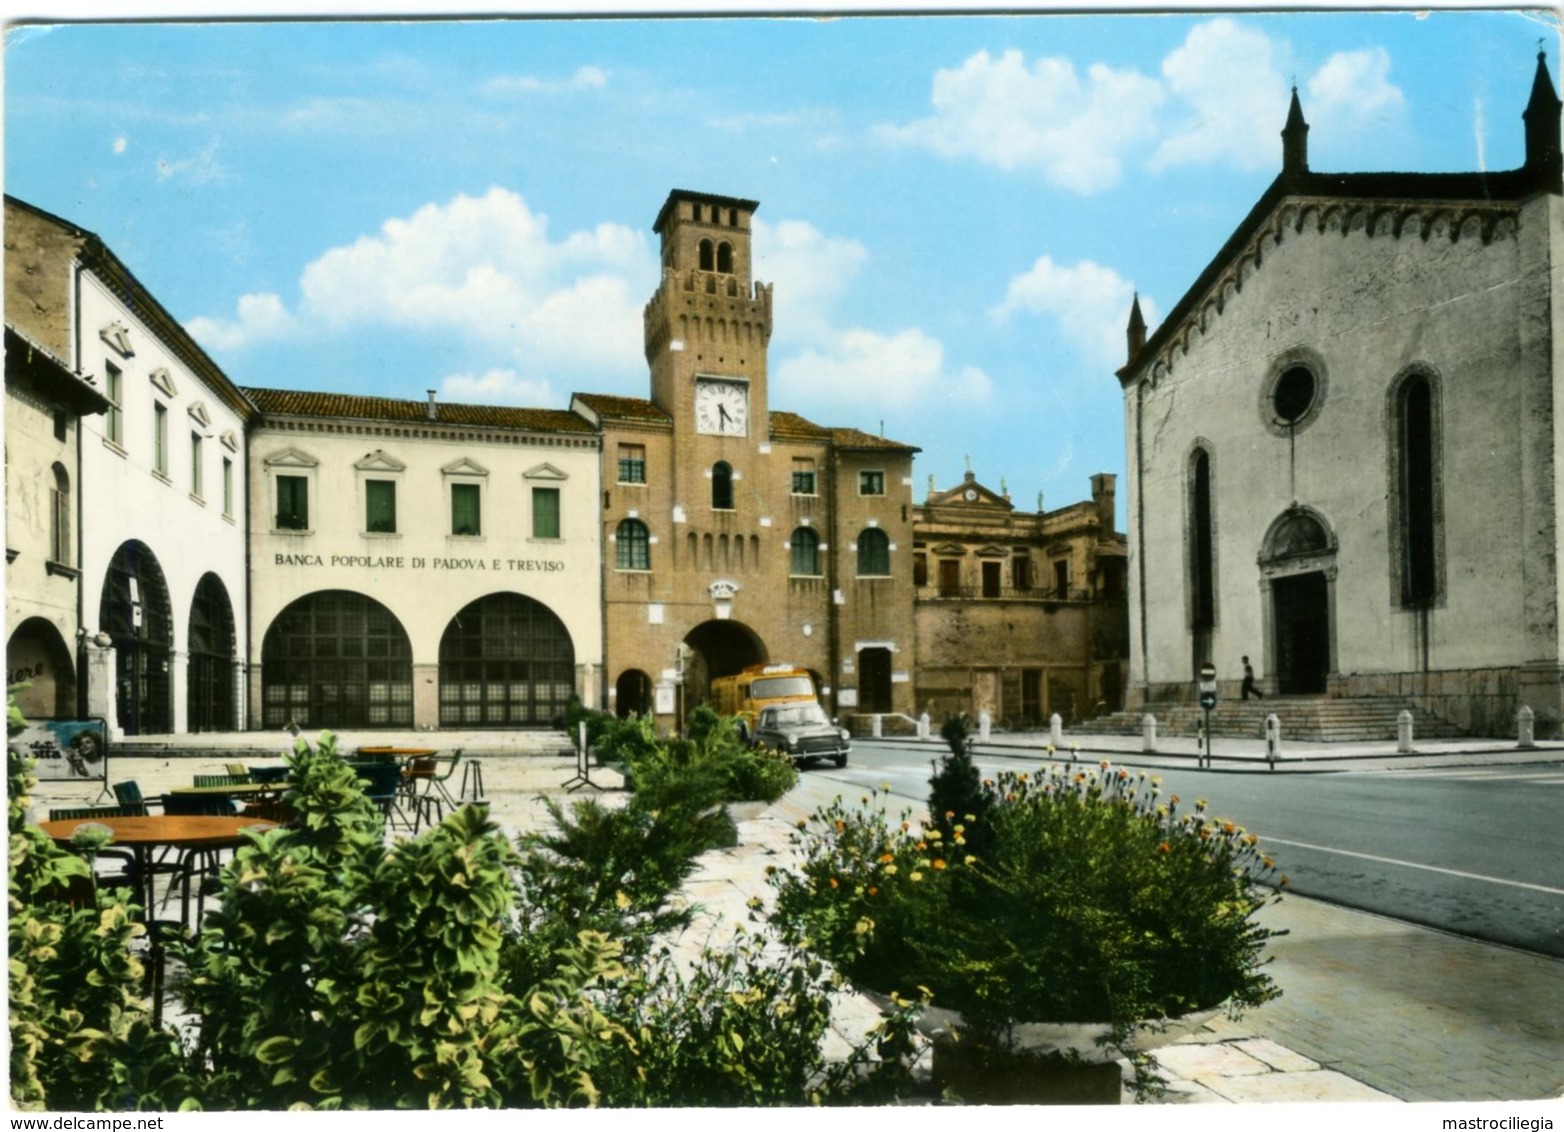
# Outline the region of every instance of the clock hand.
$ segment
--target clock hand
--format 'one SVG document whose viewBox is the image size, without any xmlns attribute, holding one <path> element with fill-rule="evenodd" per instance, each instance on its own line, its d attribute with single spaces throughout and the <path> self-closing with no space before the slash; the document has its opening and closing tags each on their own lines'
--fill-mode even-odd
<svg viewBox="0 0 1564 1132">
<path fill-rule="evenodd" d="M 725 406 L 719 403 L 718 408 L 719 416 L 724 421 L 729 421 L 731 418 Z"/>
</svg>

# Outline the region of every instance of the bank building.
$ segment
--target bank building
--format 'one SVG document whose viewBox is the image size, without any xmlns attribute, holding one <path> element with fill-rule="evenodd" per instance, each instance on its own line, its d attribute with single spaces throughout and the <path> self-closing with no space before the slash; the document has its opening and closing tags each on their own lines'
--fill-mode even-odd
<svg viewBox="0 0 1564 1132">
<path fill-rule="evenodd" d="M 1245 656 L 1274 709 L 1300 718 L 1326 700 L 1353 702 L 1378 711 L 1381 729 L 1403 710 L 1469 732 L 1514 736 L 1518 709 L 1531 708 L 1539 735 L 1558 733 L 1564 670 L 1560 538 L 1561 269 L 1564 265 L 1564 168 L 1560 154 L 1560 101 L 1541 55 L 1521 122 L 1526 154 L 1520 167 L 1499 172 L 1326 174 L 1308 165 L 1308 124 L 1296 90 L 1282 134 L 1282 170 L 1160 326 L 1148 333 L 1137 302 L 1129 318 L 1127 363 L 1120 371 L 1126 417 L 1132 709 L 1190 702 L 1203 664 L 1216 666 L 1224 701 L 1237 697 Z"/>
</svg>

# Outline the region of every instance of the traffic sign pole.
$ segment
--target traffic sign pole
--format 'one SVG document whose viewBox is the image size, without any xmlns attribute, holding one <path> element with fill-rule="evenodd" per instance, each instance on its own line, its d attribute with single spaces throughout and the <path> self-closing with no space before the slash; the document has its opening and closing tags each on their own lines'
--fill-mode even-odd
<svg viewBox="0 0 1564 1132">
<path fill-rule="evenodd" d="M 1204 711 L 1204 742 L 1196 765 L 1208 768 L 1211 764 L 1212 735 L 1210 722 L 1211 712 L 1217 704 L 1216 670 L 1214 665 L 1208 662 L 1201 667 L 1199 685 L 1199 702 Z"/>
</svg>

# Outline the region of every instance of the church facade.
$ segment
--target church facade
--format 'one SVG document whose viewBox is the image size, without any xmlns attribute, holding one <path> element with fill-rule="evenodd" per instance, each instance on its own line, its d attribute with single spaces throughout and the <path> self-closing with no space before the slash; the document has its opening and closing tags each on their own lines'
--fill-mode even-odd
<svg viewBox="0 0 1564 1132">
<path fill-rule="evenodd" d="M 1560 156 L 1560 101 L 1540 56 L 1524 121 L 1527 154 L 1521 168 L 1501 172 L 1324 174 L 1308 168 L 1306 122 L 1296 92 L 1283 134 L 1283 170 L 1161 325 L 1148 334 L 1137 302 L 1130 318 L 1128 363 L 1119 371 L 1125 400 L 1130 545 L 1131 706 L 1192 700 L 1201 666 L 1214 664 L 1226 695 L 1237 695 L 1245 656 L 1270 694 L 1397 699 L 1477 734 L 1513 734 L 1521 705 L 1535 711 L 1539 735 L 1558 732 L 1563 697 L 1564 629 L 1560 620 L 1560 397 L 1563 393 L 1564 169 Z"/>
<path fill-rule="evenodd" d="M 772 287 L 751 277 L 751 223 L 757 201 L 675 189 L 652 226 L 661 241 L 662 280 L 644 310 L 644 344 L 650 375 L 649 399 L 577 393 L 571 405 L 601 436 L 603 587 L 607 706 L 621 714 L 651 712 L 661 726 L 671 726 L 706 698 L 710 680 L 758 663 L 788 663 L 810 669 L 831 713 L 912 712 L 912 460 L 917 448 L 850 428 L 825 427 L 771 405 L 767 362 L 772 323 Z"/>
</svg>

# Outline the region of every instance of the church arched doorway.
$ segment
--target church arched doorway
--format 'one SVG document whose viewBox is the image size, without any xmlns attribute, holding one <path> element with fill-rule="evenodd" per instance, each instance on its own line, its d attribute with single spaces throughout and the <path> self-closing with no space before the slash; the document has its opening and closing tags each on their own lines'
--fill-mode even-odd
<svg viewBox="0 0 1564 1132">
<path fill-rule="evenodd" d="M 100 600 L 99 625 L 112 639 L 116 653 L 117 723 L 125 735 L 168 733 L 173 728 L 170 666 L 172 646 L 171 604 L 164 574 L 153 552 L 145 544 L 134 540 L 123 543 L 113 556 L 105 577 Z"/>
<path fill-rule="evenodd" d="M 1277 519 L 1267 534 L 1261 559 L 1264 581 L 1269 590 L 1270 653 L 1275 680 L 1275 690 L 1283 694 L 1312 695 L 1325 693 L 1333 666 L 1332 580 L 1335 572 L 1336 541 L 1321 516 L 1305 507 L 1293 507 Z"/>
<path fill-rule="evenodd" d="M 575 661 L 573 644 L 567 627 L 553 611 L 533 598 L 513 593 L 491 593 L 468 604 L 449 623 L 440 642 L 440 723 L 442 727 L 542 727 L 561 723 L 575 689 Z"/>
<path fill-rule="evenodd" d="M 692 651 L 686 660 L 685 685 L 688 706 L 692 707 L 708 701 L 711 681 L 722 676 L 733 675 L 752 665 L 767 663 L 769 657 L 764 644 L 756 634 L 742 623 L 730 620 L 712 620 L 699 625 L 686 636 L 685 643 Z"/>
</svg>

